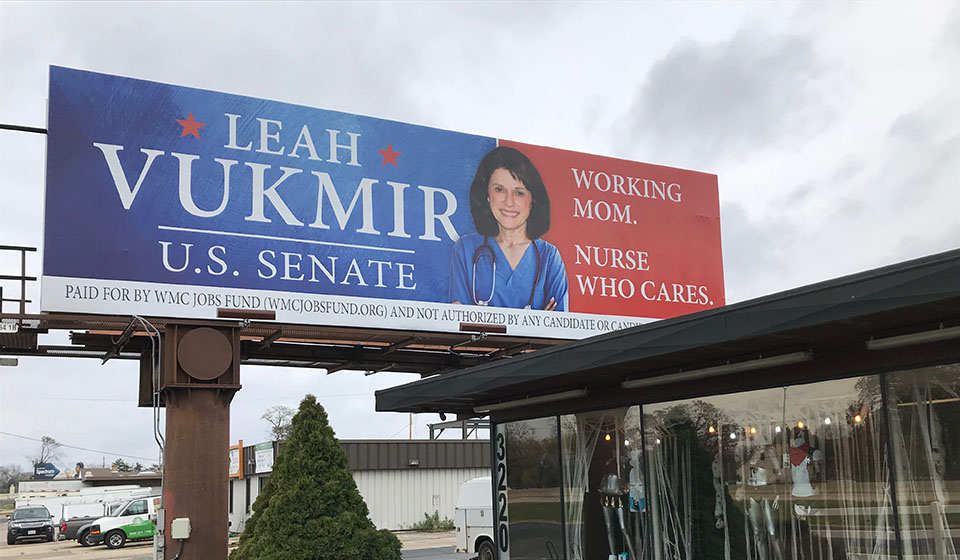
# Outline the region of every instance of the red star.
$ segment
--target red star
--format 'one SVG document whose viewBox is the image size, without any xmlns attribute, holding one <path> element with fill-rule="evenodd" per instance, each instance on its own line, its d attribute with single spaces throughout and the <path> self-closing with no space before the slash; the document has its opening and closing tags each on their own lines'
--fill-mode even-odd
<svg viewBox="0 0 960 560">
<path fill-rule="evenodd" d="M 383 160 L 382 165 L 387 165 L 385 164 L 391 163 L 398 168 L 397 159 L 402 153 L 393 151 L 392 146 L 389 142 L 387 149 L 383 150 L 378 150 L 383 156 Z"/>
<path fill-rule="evenodd" d="M 183 137 L 189 134 L 193 135 L 198 139 L 200 138 L 199 133 L 199 128 L 205 126 L 205 123 L 200 123 L 194 120 L 193 112 L 190 112 L 187 120 L 175 119 L 183 128 L 181 135 Z"/>
</svg>

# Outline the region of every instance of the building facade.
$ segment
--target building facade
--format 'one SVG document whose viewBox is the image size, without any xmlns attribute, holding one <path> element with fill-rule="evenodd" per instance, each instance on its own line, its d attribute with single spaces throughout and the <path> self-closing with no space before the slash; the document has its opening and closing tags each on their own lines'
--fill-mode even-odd
<svg viewBox="0 0 960 560">
<path fill-rule="evenodd" d="M 409 529 L 427 515 L 437 514 L 440 519 L 452 519 L 460 484 L 468 480 L 490 474 L 489 440 L 340 440 L 348 459 L 348 467 L 369 510 L 370 518 L 378 529 L 398 530 Z M 262 444 L 243 447 L 242 460 L 243 476 L 230 477 L 229 519 L 231 532 L 242 532 L 246 521 L 252 514 L 256 499 L 269 480 L 273 459 L 281 446 L 271 441 L 269 450 Z"/>
<path fill-rule="evenodd" d="M 378 392 L 378 410 L 490 413 L 494 426 L 493 439 L 497 547 L 501 559 L 646 560 L 951 559 L 960 548 L 960 250 L 934 256 L 717 309 L 579 341 L 526 356 Z"/>
</svg>

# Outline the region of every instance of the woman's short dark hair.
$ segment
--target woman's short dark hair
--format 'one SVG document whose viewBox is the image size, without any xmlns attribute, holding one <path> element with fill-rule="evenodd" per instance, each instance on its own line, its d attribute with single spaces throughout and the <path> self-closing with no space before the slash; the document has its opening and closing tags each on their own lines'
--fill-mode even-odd
<svg viewBox="0 0 960 560">
<path fill-rule="evenodd" d="M 470 189 L 471 213 L 478 233 L 485 236 L 496 236 L 499 232 L 499 225 L 490 209 L 488 194 L 489 181 L 494 171 L 501 168 L 505 169 L 532 194 L 532 202 L 530 212 L 526 225 L 526 232 L 529 239 L 534 240 L 546 233 L 550 227 L 550 201 L 540 173 L 528 157 L 515 148 L 502 146 L 494 149 L 484 156 L 479 165 Z"/>
</svg>

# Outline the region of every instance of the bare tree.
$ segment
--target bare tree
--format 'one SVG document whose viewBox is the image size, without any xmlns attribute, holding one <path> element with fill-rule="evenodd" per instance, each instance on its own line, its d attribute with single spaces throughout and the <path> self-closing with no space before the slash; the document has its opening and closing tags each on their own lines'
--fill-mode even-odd
<svg viewBox="0 0 960 560">
<path fill-rule="evenodd" d="M 289 407 L 281 405 L 277 405 L 268 408 L 261 418 L 267 421 L 271 426 L 268 432 L 269 437 L 278 441 L 285 441 L 290 436 L 291 421 L 296 411 Z"/>
<path fill-rule="evenodd" d="M 15 464 L 9 464 L 4 466 L 0 466 L 0 493 L 6 493 L 10 486 L 17 484 L 22 470 L 20 466 Z"/>
<path fill-rule="evenodd" d="M 34 466 L 60 458 L 60 451 L 61 444 L 52 437 L 44 435 L 41 439 L 41 447 L 37 454 L 32 457 L 28 457 Z"/>
</svg>

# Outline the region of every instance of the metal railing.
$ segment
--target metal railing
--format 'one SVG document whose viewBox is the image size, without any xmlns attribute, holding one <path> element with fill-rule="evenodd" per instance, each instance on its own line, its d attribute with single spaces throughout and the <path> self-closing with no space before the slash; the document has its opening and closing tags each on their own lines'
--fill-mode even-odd
<svg viewBox="0 0 960 560">
<path fill-rule="evenodd" d="M 13 303 L 18 304 L 18 312 L 21 316 L 26 313 L 26 305 L 33 302 L 26 297 L 27 286 L 27 282 L 33 282 L 38 281 L 36 277 L 27 275 L 27 253 L 38 251 L 35 247 L 4 245 L 0 245 L 0 251 L 6 251 L 19 252 L 20 256 L 20 269 L 19 274 L 0 274 L 0 281 L 8 281 L 19 282 L 20 288 L 18 298 L 9 298 L 4 294 L 3 285 L 0 283 L 0 313 L 4 313 L 4 303 Z"/>
</svg>

